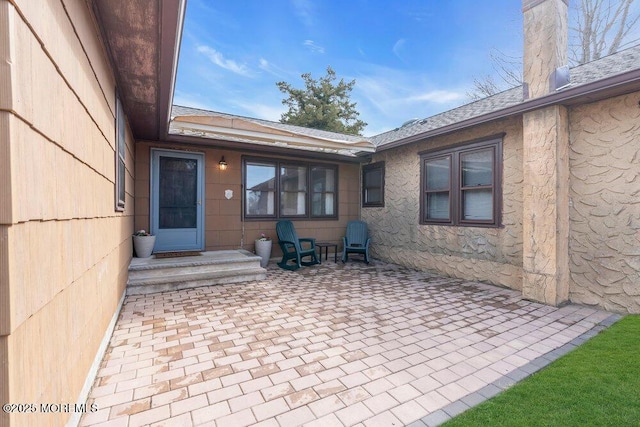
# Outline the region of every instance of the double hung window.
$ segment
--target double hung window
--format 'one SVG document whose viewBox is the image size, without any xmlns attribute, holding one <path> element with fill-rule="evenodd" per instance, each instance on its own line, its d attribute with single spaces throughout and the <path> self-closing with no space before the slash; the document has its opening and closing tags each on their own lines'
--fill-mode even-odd
<svg viewBox="0 0 640 427">
<path fill-rule="evenodd" d="M 281 164 L 279 180 L 280 188 L 280 215 L 288 217 L 299 216 L 307 216 L 307 201 L 308 187 L 307 183 L 308 167 L 303 165 Z"/>
<path fill-rule="evenodd" d="M 311 166 L 311 217 L 333 217 L 337 216 L 337 168 L 330 166 Z"/>
<path fill-rule="evenodd" d="M 362 171 L 362 201 L 363 207 L 384 207 L 384 182 L 385 162 L 379 162 L 363 166 Z"/>
<path fill-rule="evenodd" d="M 476 226 L 499 227 L 501 220 L 501 180 L 502 158 L 502 137 L 485 141 L 462 145 L 449 149 L 421 153 L 421 223 L 466 226 Z"/>
</svg>

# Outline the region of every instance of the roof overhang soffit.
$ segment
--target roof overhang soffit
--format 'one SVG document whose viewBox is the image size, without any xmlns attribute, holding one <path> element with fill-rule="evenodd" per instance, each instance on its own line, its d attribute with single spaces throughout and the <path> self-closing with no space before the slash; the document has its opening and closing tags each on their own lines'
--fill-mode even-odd
<svg viewBox="0 0 640 427">
<path fill-rule="evenodd" d="M 128 0 L 124 1 L 104 0 L 87 0 L 92 7 L 109 57 L 113 67 L 119 95 L 124 105 L 130 127 L 136 139 L 156 140 L 165 137 L 168 130 L 178 58 L 186 4 L 186 0 Z"/>
</svg>

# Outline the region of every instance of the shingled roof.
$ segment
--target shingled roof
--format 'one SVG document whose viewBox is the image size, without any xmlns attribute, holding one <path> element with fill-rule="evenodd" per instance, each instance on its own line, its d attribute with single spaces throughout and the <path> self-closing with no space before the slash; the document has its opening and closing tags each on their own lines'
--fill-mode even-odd
<svg viewBox="0 0 640 427">
<path fill-rule="evenodd" d="M 375 148 L 368 138 L 290 125 L 261 119 L 245 117 L 218 112 L 173 105 L 169 132 L 169 136 L 186 137 L 192 137 L 227 141 L 238 144 L 250 144 L 254 146 L 285 148 L 305 150 L 350 157 L 355 157 L 360 153 L 374 152 Z"/>
<path fill-rule="evenodd" d="M 205 116 L 230 118 L 238 118 L 253 122 L 264 126 L 279 129 L 285 131 L 323 139 L 339 140 L 353 142 L 357 142 L 368 139 L 361 136 L 357 136 L 297 126 L 266 120 L 255 118 L 246 117 L 211 111 L 200 109 L 174 105 L 172 109 L 172 118 L 180 116 Z"/>
<path fill-rule="evenodd" d="M 408 139 L 412 140 L 420 135 L 463 122 L 467 120 L 484 116 L 504 110 L 510 109 L 517 113 L 516 106 L 525 104 L 522 85 L 436 115 L 424 119 L 411 122 L 404 126 L 369 138 L 379 148 L 383 148 L 387 145 L 396 145 L 400 141 Z M 640 45 L 639 45 L 592 62 L 574 67 L 570 71 L 570 84 L 557 92 L 565 91 L 640 68 Z"/>
</svg>

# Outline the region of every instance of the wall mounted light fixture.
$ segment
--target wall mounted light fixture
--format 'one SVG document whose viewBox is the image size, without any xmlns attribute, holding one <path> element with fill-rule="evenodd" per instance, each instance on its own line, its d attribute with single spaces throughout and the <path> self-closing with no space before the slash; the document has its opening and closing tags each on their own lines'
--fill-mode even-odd
<svg viewBox="0 0 640 427">
<path fill-rule="evenodd" d="M 225 159 L 223 155 L 221 159 L 219 162 L 219 166 L 222 171 L 226 170 L 228 165 L 227 166 L 227 161 L 226 163 Z"/>
</svg>

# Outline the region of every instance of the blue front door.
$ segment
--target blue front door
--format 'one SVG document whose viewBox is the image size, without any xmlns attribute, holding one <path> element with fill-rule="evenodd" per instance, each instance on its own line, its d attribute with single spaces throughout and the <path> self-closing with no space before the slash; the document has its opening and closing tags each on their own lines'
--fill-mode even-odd
<svg viewBox="0 0 640 427">
<path fill-rule="evenodd" d="M 151 180 L 151 231 L 156 237 L 155 251 L 203 250 L 204 244 L 204 154 L 198 153 L 152 149 Z"/>
</svg>

